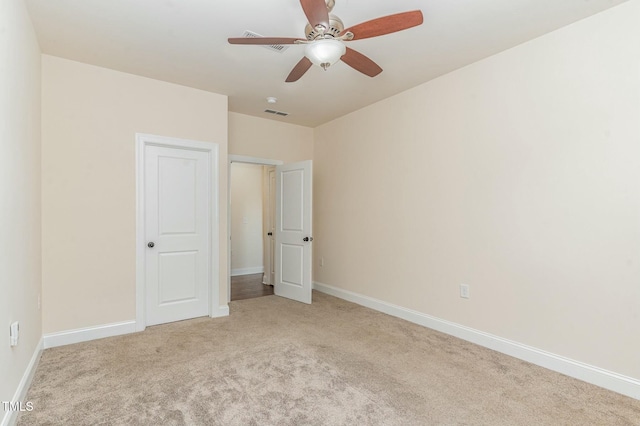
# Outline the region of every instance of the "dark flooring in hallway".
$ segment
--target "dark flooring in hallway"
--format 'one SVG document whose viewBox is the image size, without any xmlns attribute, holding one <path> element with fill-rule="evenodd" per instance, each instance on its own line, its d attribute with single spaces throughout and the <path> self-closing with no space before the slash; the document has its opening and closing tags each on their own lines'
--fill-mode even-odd
<svg viewBox="0 0 640 426">
<path fill-rule="evenodd" d="M 273 286 L 269 285 L 264 285 L 262 282 L 263 273 L 258 274 L 244 275 L 231 277 L 231 301 L 248 299 L 265 296 L 274 295 Z"/>
</svg>

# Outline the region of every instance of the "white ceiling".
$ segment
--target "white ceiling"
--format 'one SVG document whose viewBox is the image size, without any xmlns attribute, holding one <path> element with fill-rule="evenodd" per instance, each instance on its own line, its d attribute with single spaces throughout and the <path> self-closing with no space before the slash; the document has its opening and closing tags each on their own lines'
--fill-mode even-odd
<svg viewBox="0 0 640 426">
<path fill-rule="evenodd" d="M 340 62 L 326 71 L 314 66 L 296 83 L 284 83 L 285 78 L 303 55 L 304 46 L 293 45 L 283 52 L 274 52 L 260 46 L 228 45 L 227 37 L 241 37 L 246 29 L 265 36 L 304 37 L 305 16 L 297 0 L 26 0 L 43 53 L 227 95 L 231 111 L 313 127 L 461 67 L 626 1 L 620 0 L 337 0 L 333 13 L 341 18 L 346 27 L 385 15 L 419 9 L 424 13 L 424 25 L 415 28 L 375 38 L 350 42 L 348 46 L 370 57 L 384 69 L 383 73 L 371 79 Z M 263 112 L 267 108 L 288 112 L 290 116 L 281 118 Z M 268 95 L 279 99 L 275 107 L 266 103 Z"/>
</svg>

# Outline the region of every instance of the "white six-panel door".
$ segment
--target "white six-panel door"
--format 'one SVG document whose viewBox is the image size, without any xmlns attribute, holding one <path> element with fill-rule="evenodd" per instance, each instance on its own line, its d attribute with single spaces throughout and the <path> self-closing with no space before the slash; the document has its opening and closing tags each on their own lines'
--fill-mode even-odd
<svg viewBox="0 0 640 426">
<path fill-rule="evenodd" d="M 312 295 L 312 201 L 312 161 L 304 161 L 297 163 L 292 163 L 276 167 L 276 199 L 275 272 L 274 291 L 276 295 L 296 300 L 305 303 L 311 303 Z"/>
<path fill-rule="evenodd" d="M 145 317 L 146 326 L 209 315 L 210 262 L 210 227 L 211 207 L 209 203 L 211 166 L 208 153 L 203 151 L 162 146 L 146 145 L 145 149 L 144 198 L 146 250 L 145 259 Z"/>
</svg>

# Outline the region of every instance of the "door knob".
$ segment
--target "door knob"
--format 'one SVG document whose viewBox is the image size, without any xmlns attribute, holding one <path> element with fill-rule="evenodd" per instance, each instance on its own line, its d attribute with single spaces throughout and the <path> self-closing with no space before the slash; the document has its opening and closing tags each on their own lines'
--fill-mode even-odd
<svg viewBox="0 0 640 426">
<path fill-rule="evenodd" d="M 153 248 L 155 246 L 154 242 L 150 242 L 146 245 L 150 248 Z"/>
<path fill-rule="evenodd" d="M 303 240 L 304 242 L 308 242 L 313 241 L 313 237 L 304 237 Z"/>
</svg>

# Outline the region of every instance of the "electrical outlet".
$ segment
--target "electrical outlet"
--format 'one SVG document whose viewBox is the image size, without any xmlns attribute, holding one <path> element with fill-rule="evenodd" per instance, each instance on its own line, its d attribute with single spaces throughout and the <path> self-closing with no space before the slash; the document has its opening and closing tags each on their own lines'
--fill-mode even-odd
<svg viewBox="0 0 640 426">
<path fill-rule="evenodd" d="M 16 321 L 10 325 L 10 344 L 12 347 L 18 345 L 19 335 L 19 322 Z"/>
<path fill-rule="evenodd" d="M 37 300 L 37 304 L 38 310 L 41 310 L 41 295 L 39 292 Z"/>
<path fill-rule="evenodd" d="M 319 266 L 322 267 L 324 266 L 324 257 L 321 257 L 320 260 Z"/>
<path fill-rule="evenodd" d="M 460 287 L 460 297 L 463 298 L 469 299 L 470 297 L 470 289 L 469 285 L 465 284 L 461 284 Z"/>
</svg>

